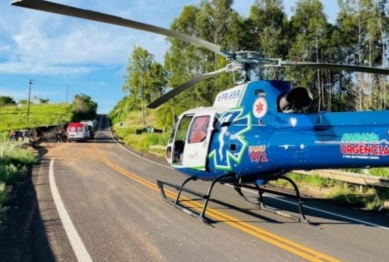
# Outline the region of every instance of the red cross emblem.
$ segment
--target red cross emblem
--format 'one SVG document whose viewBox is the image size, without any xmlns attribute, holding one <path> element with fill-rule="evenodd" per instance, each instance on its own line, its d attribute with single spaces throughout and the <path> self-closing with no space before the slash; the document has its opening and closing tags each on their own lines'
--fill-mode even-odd
<svg viewBox="0 0 389 262">
<path fill-rule="evenodd" d="M 261 102 L 259 102 L 256 106 L 256 112 L 261 113 L 263 111 L 264 107 L 263 103 Z"/>
<path fill-rule="evenodd" d="M 252 111 L 255 117 L 260 118 L 262 118 L 267 112 L 267 102 L 264 97 L 261 97 L 257 98 L 253 105 L 252 110 L 254 111 Z"/>
</svg>

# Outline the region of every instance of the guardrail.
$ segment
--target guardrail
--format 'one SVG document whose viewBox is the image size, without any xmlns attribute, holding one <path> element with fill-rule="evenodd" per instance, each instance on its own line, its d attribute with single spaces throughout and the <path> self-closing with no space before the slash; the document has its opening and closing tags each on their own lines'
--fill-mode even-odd
<svg viewBox="0 0 389 262">
<path fill-rule="evenodd" d="M 323 178 L 327 178 L 352 184 L 363 186 L 371 186 L 378 187 L 389 188 L 389 178 L 378 177 L 369 175 L 342 171 L 334 170 L 317 170 L 309 171 L 297 170 L 292 171 L 297 174 L 307 175 L 312 176 L 316 175 Z M 149 148 L 152 149 L 156 149 L 165 150 L 167 146 L 157 145 L 150 145 Z"/>
</svg>

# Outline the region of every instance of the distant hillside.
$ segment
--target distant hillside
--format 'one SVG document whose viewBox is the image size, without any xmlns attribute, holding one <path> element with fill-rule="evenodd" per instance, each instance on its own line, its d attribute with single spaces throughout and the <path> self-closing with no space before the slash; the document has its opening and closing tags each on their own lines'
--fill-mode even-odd
<svg viewBox="0 0 389 262">
<path fill-rule="evenodd" d="M 0 107 L 0 132 L 9 131 L 13 129 L 17 129 L 30 128 L 36 126 L 41 126 L 59 124 L 68 122 L 72 119 L 73 115 L 73 104 L 57 103 L 59 104 L 49 104 L 31 105 L 29 112 L 29 122 L 27 116 L 27 106 L 20 107 L 16 106 Z"/>
</svg>

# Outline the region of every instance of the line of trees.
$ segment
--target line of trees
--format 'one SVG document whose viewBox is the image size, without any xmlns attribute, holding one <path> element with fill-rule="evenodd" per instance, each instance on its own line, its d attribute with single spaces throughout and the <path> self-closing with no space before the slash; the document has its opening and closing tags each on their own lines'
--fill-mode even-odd
<svg viewBox="0 0 389 262">
<path fill-rule="evenodd" d="M 28 100 L 26 99 L 19 100 L 17 103 L 11 96 L 0 96 L 0 107 L 9 106 L 16 106 L 17 104 L 22 105 L 26 105 L 28 104 Z M 49 99 L 46 99 L 35 97 L 30 102 L 30 104 L 45 104 L 49 103 Z"/>
<path fill-rule="evenodd" d="M 387 67 L 389 35 L 389 12 L 387 0 L 338 0 L 339 10 L 335 23 L 330 23 L 324 12 L 322 0 L 298 0 L 294 7 L 294 14 L 288 19 L 281 0 L 256 0 L 251 7 L 248 18 L 243 17 L 232 8 L 233 0 L 201 0 L 199 4 L 185 6 L 179 16 L 171 24 L 172 30 L 197 37 L 219 45 L 227 51 L 252 50 L 260 52 L 264 57 L 278 58 L 292 60 L 383 67 Z M 170 47 L 165 56 L 163 65 L 159 64 L 149 52 L 141 47 L 135 47 L 129 62 L 126 79 L 123 89 L 126 95 L 111 112 L 111 117 L 118 118 L 124 117 L 128 112 L 142 108 L 141 104 L 147 104 L 172 87 L 174 88 L 197 75 L 216 70 L 225 66 L 227 62 L 224 58 L 205 49 L 169 37 Z M 340 111 L 349 110 L 379 110 L 388 108 L 387 77 L 369 74 L 326 70 L 315 70 L 307 68 L 270 69 L 261 73 L 264 79 L 290 80 L 294 86 L 303 86 L 310 89 L 316 101 L 314 110 Z M 189 108 L 211 105 L 217 93 L 233 86 L 233 75 L 223 74 L 211 80 L 202 82 L 164 105 L 157 112 L 161 126 L 171 126 L 178 114 Z"/>
</svg>

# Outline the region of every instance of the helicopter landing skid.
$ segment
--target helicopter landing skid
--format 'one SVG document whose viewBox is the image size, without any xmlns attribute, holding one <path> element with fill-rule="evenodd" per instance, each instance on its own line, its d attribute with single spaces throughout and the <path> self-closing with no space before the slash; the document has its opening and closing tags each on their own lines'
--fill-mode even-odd
<svg viewBox="0 0 389 262">
<path fill-rule="evenodd" d="M 306 219 L 304 212 L 302 202 L 305 200 L 301 197 L 297 186 L 294 181 L 287 177 L 282 176 L 276 179 L 283 179 L 291 183 L 296 193 L 295 197 L 297 198 L 300 216 L 298 217 L 293 215 L 287 214 L 281 211 L 269 208 L 265 206 L 263 196 L 265 192 L 283 196 L 291 197 L 291 195 L 289 194 L 261 187 L 255 184 L 255 186 L 246 185 L 238 184 L 234 184 L 234 188 L 243 199 L 247 202 L 258 207 L 263 210 L 294 220 L 298 222 L 303 223 L 311 224 L 309 220 Z M 256 203 L 249 200 L 242 192 L 242 188 L 245 188 L 257 191 L 259 196 L 258 199 L 259 202 Z"/>
<path fill-rule="evenodd" d="M 192 180 L 196 181 L 198 177 L 192 176 L 188 178 L 180 185 L 172 184 L 161 180 L 157 180 L 157 184 L 159 188 L 163 198 L 165 201 L 186 213 L 194 217 L 199 218 L 202 222 L 208 223 L 209 219 L 205 215 L 206 210 L 214 185 L 222 179 L 224 178 L 234 176 L 230 174 L 221 175 L 213 180 L 208 190 L 207 194 L 203 194 L 187 188 L 186 189 L 185 184 Z M 199 213 L 192 210 L 180 204 L 180 197 L 182 192 L 185 192 L 195 196 L 199 197 L 204 200 L 201 212 Z M 178 191 L 175 200 L 169 199 L 166 194 L 164 187 L 165 185 L 174 188 Z"/>
</svg>

